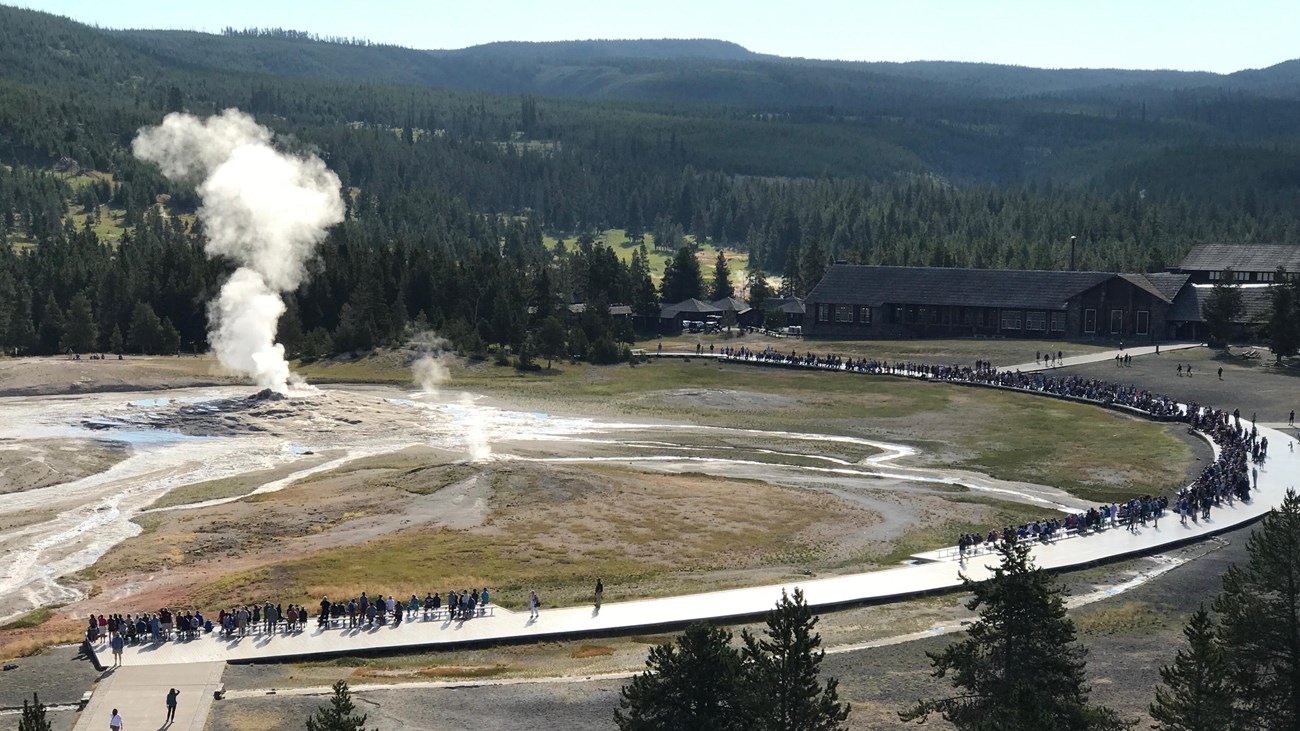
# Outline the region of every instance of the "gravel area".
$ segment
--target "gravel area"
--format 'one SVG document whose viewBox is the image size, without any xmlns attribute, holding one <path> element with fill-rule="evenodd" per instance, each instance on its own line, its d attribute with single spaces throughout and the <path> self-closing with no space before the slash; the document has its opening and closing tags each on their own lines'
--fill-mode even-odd
<svg viewBox="0 0 1300 731">
<path fill-rule="evenodd" d="M 1121 368 L 1109 361 L 1053 370 L 1052 375 L 1077 375 L 1134 384 L 1156 392 L 1165 394 L 1184 402 L 1190 401 L 1227 409 L 1240 408 L 1244 418 L 1255 412 L 1262 423 L 1286 423 L 1289 410 L 1300 409 L 1300 371 L 1292 370 L 1281 372 L 1261 361 L 1224 356 L 1218 351 L 1203 347 L 1134 358 L 1131 366 Z M 1177 377 L 1176 367 L 1179 363 L 1193 365 L 1194 377 Z M 1223 381 L 1218 380 L 1217 371 L 1220 366 L 1224 369 Z M 1266 350 L 1261 349 L 1264 360 L 1269 357 Z"/>
<path fill-rule="evenodd" d="M 76 646 L 62 646 L 52 648 L 34 656 L 7 661 L 17 665 L 16 669 L 0 672 L 0 708 L 21 708 L 24 699 L 30 699 L 33 692 L 38 693 L 41 701 L 47 705 L 75 704 L 80 701 L 82 694 L 91 688 L 99 674 Z"/>
</svg>

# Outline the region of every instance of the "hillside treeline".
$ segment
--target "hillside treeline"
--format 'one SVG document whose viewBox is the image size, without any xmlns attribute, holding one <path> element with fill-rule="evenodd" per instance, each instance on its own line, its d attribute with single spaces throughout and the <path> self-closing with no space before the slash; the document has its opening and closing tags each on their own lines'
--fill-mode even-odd
<svg viewBox="0 0 1300 731">
<path fill-rule="evenodd" d="M 771 109 L 664 101 L 557 98 L 228 70 L 182 63 L 141 43 L 45 14 L 0 7 L 0 240 L 0 342 L 7 352 L 203 349 L 205 305 L 228 268 L 204 257 L 194 190 L 172 184 L 128 154 L 135 131 L 176 110 L 205 115 L 236 105 L 274 129 L 286 149 L 319 154 L 343 180 L 348 219 L 325 240 L 308 282 L 292 296 L 282 333 L 291 350 L 309 355 L 370 347 L 400 339 L 409 326 L 434 327 L 472 351 L 497 343 L 526 351 L 558 303 L 626 303 L 648 314 L 655 305 L 645 257 L 624 258 L 588 237 L 566 252 L 544 246 L 545 233 L 560 238 L 618 227 L 667 254 L 702 240 L 748 254 L 751 269 L 782 277 L 785 292 L 802 295 L 832 261 L 933 266 L 1065 268 L 1071 235 L 1077 237 L 1079 269 L 1140 271 L 1164 269 L 1199 241 L 1300 241 L 1300 147 L 1284 128 L 1300 115 L 1296 102 L 1232 91 L 1173 89 L 1152 93 L 1149 106 L 1133 89 L 997 99 L 936 91 L 871 115 L 802 106 Z M 592 305 L 581 318 L 560 318 L 573 354 L 632 336 Z M 282 65 L 299 50 L 294 38 L 256 33 L 230 38 Z M 301 40 L 335 54 L 403 51 Z M 693 289 L 672 282 L 671 297 Z"/>
</svg>

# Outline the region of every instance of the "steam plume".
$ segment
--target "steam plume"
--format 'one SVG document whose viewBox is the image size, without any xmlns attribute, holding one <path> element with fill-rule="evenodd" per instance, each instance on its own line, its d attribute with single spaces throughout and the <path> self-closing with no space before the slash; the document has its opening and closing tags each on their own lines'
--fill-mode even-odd
<svg viewBox="0 0 1300 731">
<path fill-rule="evenodd" d="M 285 311 L 281 293 L 295 289 L 306 275 L 305 265 L 315 246 L 323 239 L 329 226 L 344 220 L 339 178 L 316 156 L 302 157 L 280 152 L 271 146 L 272 132 L 235 108 L 205 119 L 182 113 L 167 114 L 160 126 L 141 129 L 133 143 L 133 153 L 140 159 L 156 163 L 170 180 L 196 181 L 202 204 L 198 212 L 208 238 L 205 250 L 209 256 L 224 256 L 240 264 L 236 272 L 225 282 L 216 301 L 209 305 L 209 339 L 220 361 L 229 368 L 252 375 L 259 387 L 288 392 L 290 373 L 283 346 L 275 341 L 279 317 Z"/>
<path fill-rule="evenodd" d="M 482 413 L 475 407 L 472 397 L 466 393 L 462 393 L 460 399 L 461 406 L 466 410 L 468 416 L 465 437 L 466 447 L 470 461 L 479 462 L 487 460 L 491 455 L 491 446 L 484 428 Z"/>
<path fill-rule="evenodd" d="M 423 393 L 437 396 L 442 385 L 449 381 L 450 377 L 445 361 L 447 349 L 445 340 L 431 332 L 421 332 L 414 336 L 410 343 L 420 355 L 411 363 L 412 379 L 420 386 Z"/>
</svg>

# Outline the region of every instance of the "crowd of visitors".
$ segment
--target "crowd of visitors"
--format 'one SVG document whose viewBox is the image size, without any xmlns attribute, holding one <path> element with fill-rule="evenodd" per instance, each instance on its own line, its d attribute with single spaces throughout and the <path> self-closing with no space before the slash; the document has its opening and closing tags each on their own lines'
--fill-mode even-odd
<svg viewBox="0 0 1300 731">
<path fill-rule="evenodd" d="M 1206 434 L 1220 449 L 1219 459 L 1205 469 L 1195 482 L 1179 491 L 1172 501 L 1182 523 L 1209 519 L 1210 509 L 1227 501 L 1248 500 L 1252 487 L 1249 462 L 1261 463 L 1267 456 L 1267 438 L 1260 438 L 1252 416 L 1250 430 L 1243 429 L 1239 412 L 1233 414 L 1192 404 L 1184 408 L 1171 398 L 1136 386 L 1077 376 L 1056 377 L 1040 371 L 999 370 L 987 361 L 976 361 L 973 366 L 939 365 L 804 353 L 727 347 L 721 351 L 722 359 L 803 368 L 811 368 L 883 375 L 895 375 L 1032 392 L 1111 407 L 1123 407 L 1161 421 L 1188 421 L 1190 430 Z M 1087 511 L 959 537 L 959 556 L 1008 540 L 1050 541 L 1063 534 L 1083 535 L 1119 526 L 1135 531 L 1149 521 L 1157 524 L 1171 503 L 1168 497 L 1145 495 L 1122 504 L 1100 505 Z M 1063 360 L 1063 353 L 1036 353 L 1035 363 L 1057 367 Z M 1115 356 L 1118 367 L 1132 364 L 1128 353 Z M 1185 370 L 1189 377 L 1192 371 L 1190 363 Z M 1180 363 L 1179 376 L 1185 371 Z"/>
<path fill-rule="evenodd" d="M 166 607 L 155 613 L 132 615 L 92 615 L 89 619 L 86 636 L 92 643 L 108 637 L 118 655 L 118 645 L 192 639 L 203 633 L 216 632 L 226 637 L 241 637 L 251 634 L 297 633 L 303 631 L 312 617 L 307 606 L 293 604 L 285 605 L 269 602 L 221 609 L 214 620 L 197 611 L 176 613 Z M 321 628 L 374 628 L 421 620 L 464 621 L 491 613 L 491 592 L 485 588 L 481 590 L 448 591 L 445 598 L 440 593 L 430 592 L 422 599 L 413 594 L 407 601 L 378 595 L 372 599 L 366 592 L 345 601 L 332 601 L 327 597 L 322 598 L 315 616 L 316 625 Z"/>
<path fill-rule="evenodd" d="M 1121 526 L 1133 532 L 1150 522 L 1157 526 L 1169 504 L 1168 498 L 1145 495 L 1121 504 L 1113 503 L 1097 506 L 1083 512 L 1069 513 L 1064 516 L 1041 519 L 1021 525 L 991 530 L 986 534 L 962 534 L 957 543 L 959 557 L 985 548 L 993 549 L 1002 541 L 1036 541 L 1047 544 L 1063 535 L 1085 535 Z"/>
<path fill-rule="evenodd" d="M 1267 459 L 1268 437 L 1260 437 L 1253 416 L 1248 430 L 1243 427 L 1239 411 L 1228 412 L 1189 404 L 1188 409 L 1189 430 L 1196 430 L 1209 436 L 1220 449 L 1219 458 L 1212 464 L 1206 467 L 1193 483 L 1180 491 L 1176 499 L 1176 510 L 1180 517 L 1180 522 L 1185 525 L 1189 517 L 1193 522 L 1209 519 L 1211 509 L 1226 502 L 1231 506 L 1235 500 L 1247 501 L 1252 487 L 1252 475 L 1257 480 L 1257 467 L 1253 466 Z"/>
<path fill-rule="evenodd" d="M 165 607 L 155 613 L 96 615 L 90 615 L 86 635 L 92 642 L 104 637 L 120 637 L 127 643 L 134 644 L 144 641 L 160 641 L 174 637 L 185 639 L 192 638 L 205 629 L 211 630 L 211 625 L 199 611 L 174 612 Z"/>
</svg>

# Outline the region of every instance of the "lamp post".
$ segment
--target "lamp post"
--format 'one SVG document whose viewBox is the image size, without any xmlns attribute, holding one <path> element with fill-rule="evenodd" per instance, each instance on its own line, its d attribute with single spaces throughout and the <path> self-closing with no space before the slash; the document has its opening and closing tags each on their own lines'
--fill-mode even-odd
<svg viewBox="0 0 1300 731">
<path fill-rule="evenodd" d="M 1070 237 L 1070 247 L 1069 270 L 1074 272 L 1075 268 L 1075 256 L 1076 236 L 1072 235 Z"/>
</svg>

